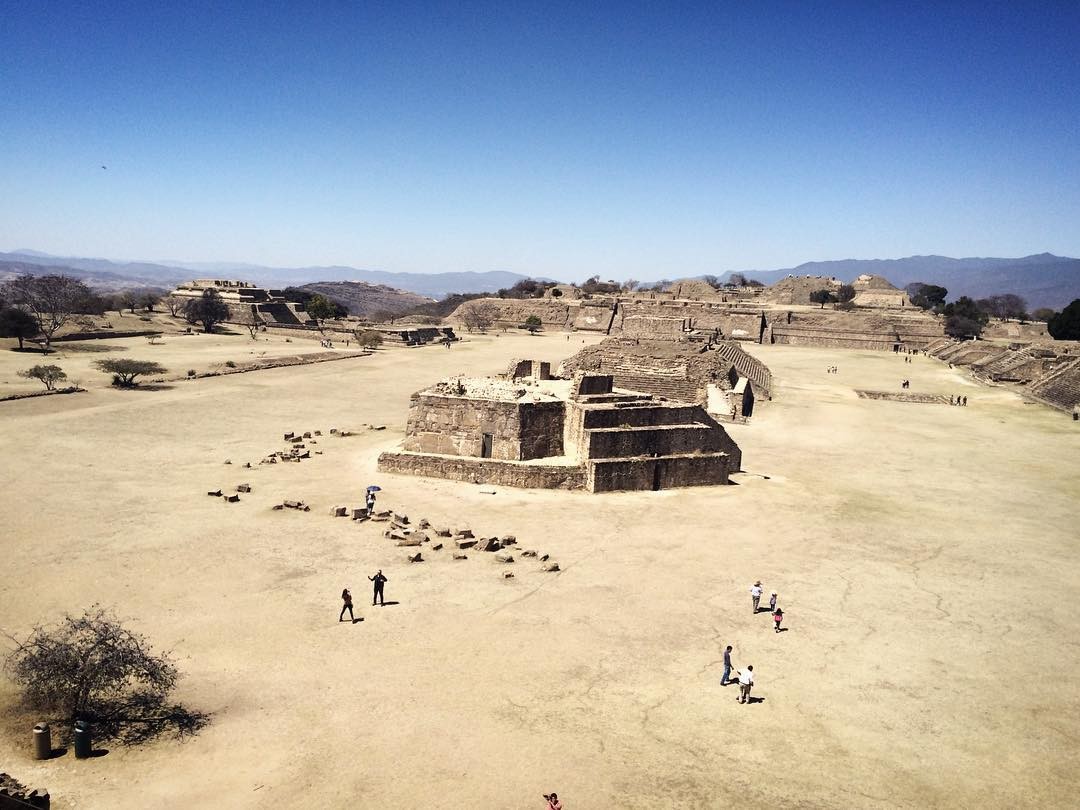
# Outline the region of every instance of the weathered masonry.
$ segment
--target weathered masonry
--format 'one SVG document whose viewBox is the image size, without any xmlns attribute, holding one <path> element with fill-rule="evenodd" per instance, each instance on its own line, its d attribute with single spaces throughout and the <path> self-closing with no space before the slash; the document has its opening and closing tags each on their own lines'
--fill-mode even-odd
<svg viewBox="0 0 1080 810">
<path fill-rule="evenodd" d="M 577 372 L 572 379 L 551 378 L 549 364 L 515 360 L 507 374 L 496 378 L 454 378 L 412 395 L 406 436 L 400 451 L 381 454 L 378 465 L 381 471 L 521 487 L 584 489 L 594 492 L 625 490 L 652 490 L 728 483 L 728 474 L 741 468 L 741 449 L 699 404 L 663 400 L 653 395 L 614 389 L 611 376 Z"/>
</svg>

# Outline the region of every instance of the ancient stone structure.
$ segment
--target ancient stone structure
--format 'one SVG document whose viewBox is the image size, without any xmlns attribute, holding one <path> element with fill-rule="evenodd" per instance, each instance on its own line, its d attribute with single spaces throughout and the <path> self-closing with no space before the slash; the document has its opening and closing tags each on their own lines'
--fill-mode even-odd
<svg viewBox="0 0 1080 810">
<path fill-rule="evenodd" d="M 895 287 L 883 277 L 871 274 L 862 274 L 851 284 L 857 292 L 852 302 L 856 307 L 879 309 L 901 309 L 912 308 L 913 304 L 906 292 Z"/>
<path fill-rule="evenodd" d="M 302 305 L 286 301 L 282 290 L 261 288 L 250 283 L 241 281 L 212 279 L 196 279 L 175 289 L 171 294 L 181 298 L 199 298 L 208 289 L 216 290 L 230 310 L 229 322 L 237 323 L 244 322 L 254 313 L 266 326 L 313 326 L 314 322 L 306 313 Z"/>
<path fill-rule="evenodd" d="M 748 417 L 752 415 L 755 401 L 771 399 L 772 379 L 768 368 L 735 343 L 629 339 L 623 337 L 607 339 L 597 345 L 585 348 L 563 362 L 559 369 L 560 376 L 569 376 L 576 372 L 611 375 L 616 386 L 673 400 L 696 403 L 705 406 L 710 413 L 725 417 Z"/>
<path fill-rule="evenodd" d="M 516 360 L 505 375 L 489 378 L 451 378 L 412 396 L 406 435 L 400 451 L 380 455 L 380 471 L 522 487 L 584 489 L 594 492 L 622 490 L 649 490 L 728 483 L 728 474 L 741 468 L 741 450 L 718 423 L 698 404 L 665 401 L 644 393 L 614 389 L 612 376 L 576 372 L 571 379 L 551 378 L 549 364 Z"/>
<path fill-rule="evenodd" d="M 497 311 L 497 325 L 518 327 L 530 316 L 537 316 L 545 329 L 596 332 L 648 340 L 723 340 L 892 351 L 923 348 L 931 341 L 944 336 L 942 319 L 913 307 L 906 293 L 879 276 L 865 275 L 855 281 L 856 295 L 850 309 L 821 309 L 809 302 L 811 293 L 825 288 L 835 293 L 842 283 L 833 277 L 791 276 L 769 288 L 715 289 L 701 281 L 677 281 L 665 292 L 634 292 L 589 296 L 573 288 L 575 296 L 563 292 L 540 299 L 483 299 Z"/>
<path fill-rule="evenodd" d="M 941 339 L 928 346 L 928 354 L 952 365 L 966 367 L 976 379 L 991 384 L 1008 385 L 1020 393 L 1070 414 L 1080 405 L 1080 341 L 1047 341 L 1028 343 Z"/>
<path fill-rule="evenodd" d="M 807 309 L 769 313 L 770 319 L 763 339 L 765 343 L 891 351 L 904 351 L 910 349 L 923 349 L 943 336 L 943 323 L 941 319 L 916 309 L 904 312 L 888 311 L 840 311 Z"/>
</svg>

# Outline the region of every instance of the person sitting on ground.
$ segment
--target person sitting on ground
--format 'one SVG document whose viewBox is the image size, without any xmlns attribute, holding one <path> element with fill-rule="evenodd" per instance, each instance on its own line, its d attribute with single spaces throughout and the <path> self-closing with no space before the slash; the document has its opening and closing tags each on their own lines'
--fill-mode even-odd
<svg viewBox="0 0 1080 810">
<path fill-rule="evenodd" d="M 776 607 L 773 613 L 773 620 L 775 624 L 775 632 L 777 633 L 781 632 L 781 624 L 783 620 L 783 613 L 782 608 Z"/>
</svg>

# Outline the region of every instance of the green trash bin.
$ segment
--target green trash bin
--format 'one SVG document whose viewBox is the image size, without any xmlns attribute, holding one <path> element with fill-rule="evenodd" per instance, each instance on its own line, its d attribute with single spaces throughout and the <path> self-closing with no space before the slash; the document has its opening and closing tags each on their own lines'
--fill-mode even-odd
<svg viewBox="0 0 1080 810">
<path fill-rule="evenodd" d="M 50 726 L 46 723 L 37 723 L 33 729 L 34 753 L 35 759 L 40 760 L 44 760 L 50 758 L 52 751 Z"/>
<path fill-rule="evenodd" d="M 91 729 L 89 723 L 82 721 L 76 721 L 74 725 L 74 750 L 76 758 L 89 758 L 92 754 L 92 744 Z"/>
</svg>

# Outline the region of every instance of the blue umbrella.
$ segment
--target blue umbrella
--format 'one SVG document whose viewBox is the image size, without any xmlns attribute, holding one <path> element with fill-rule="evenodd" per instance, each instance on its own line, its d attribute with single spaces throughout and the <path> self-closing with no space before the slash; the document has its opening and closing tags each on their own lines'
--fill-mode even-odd
<svg viewBox="0 0 1080 810">
<path fill-rule="evenodd" d="M 376 485 L 372 485 L 367 488 L 367 492 L 372 492 L 381 491 L 381 487 L 380 487 Z"/>
</svg>

